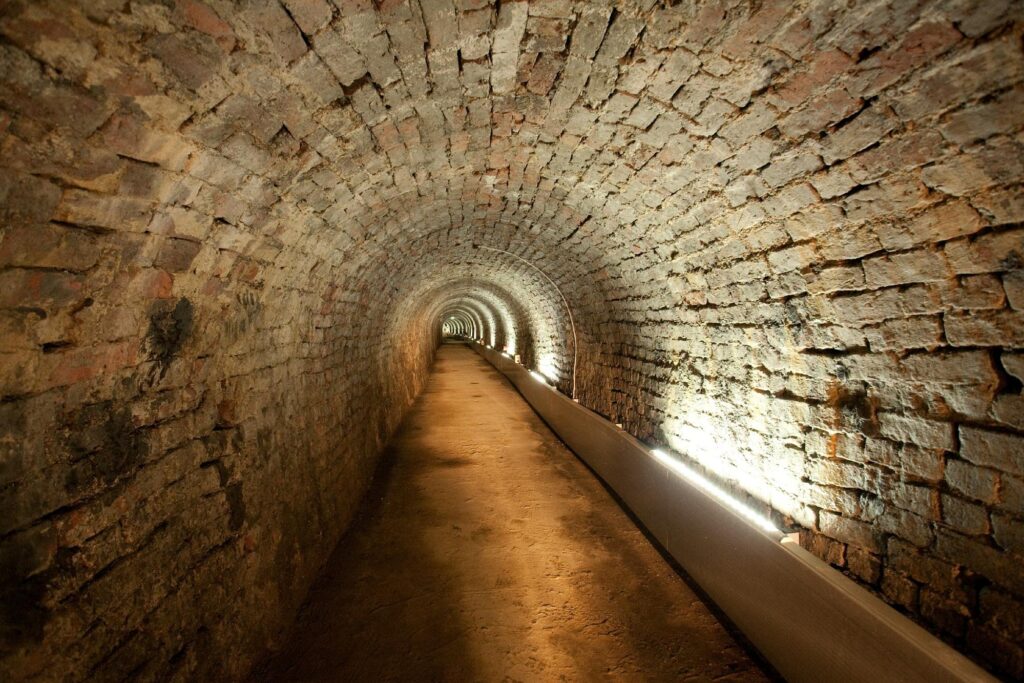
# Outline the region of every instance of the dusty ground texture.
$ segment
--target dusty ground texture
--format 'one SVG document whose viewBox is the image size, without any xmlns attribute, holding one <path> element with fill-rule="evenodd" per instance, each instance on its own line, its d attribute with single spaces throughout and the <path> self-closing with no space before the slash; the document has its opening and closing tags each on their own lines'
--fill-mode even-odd
<svg viewBox="0 0 1024 683">
<path fill-rule="evenodd" d="M 337 549 L 322 580 L 315 587 L 295 629 L 280 655 L 254 677 L 261 681 L 452 680 L 593 680 L 606 677 L 646 680 L 766 681 L 765 675 L 640 532 L 592 474 L 566 449 L 505 380 L 467 347 L 444 344 L 426 389 L 392 444 L 385 465 L 357 524 Z"/>
</svg>

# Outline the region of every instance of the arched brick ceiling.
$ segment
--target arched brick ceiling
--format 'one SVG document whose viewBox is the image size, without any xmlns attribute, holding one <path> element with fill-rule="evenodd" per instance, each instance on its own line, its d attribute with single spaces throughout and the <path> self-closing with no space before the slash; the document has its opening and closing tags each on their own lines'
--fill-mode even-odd
<svg viewBox="0 0 1024 683">
<path fill-rule="evenodd" d="M 998 670 L 1020 677 L 1024 654 L 1006 617 L 1021 605 L 1022 417 L 1022 98 L 1021 4 L 996 0 L 762 2 L 391 0 L 10 0 L 0 7 L 0 340 L 0 417 L 9 428 L 0 543 L 26 560 L 11 590 L 30 588 L 22 656 L 2 663 L 18 679 L 38 674 L 44 663 L 86 676 L 114 653 L 150 652 L 154 677 L 172 660 L 210 677 L 238 675 L 289 618 L 328 547 L 344 528 L 383 445 L 423 384 L 445 315 L 468 315 L 500 345 L 513 335 L 525 363 L 554 373 L 565 392 L 574 372 L 580 401 L 641 437 L 688 455 L 733 490 L 802 532 L 807 546 Z M 164 582 L 131 588 L 140 605 L 160 606 L 165 625 L 106 604 L 105 585 L 151 560 L 143 540 L 166 531 L 190 539 Z M 210 602 L 227 611 L 199 637 L 189 605 Z M 218 657 L 176 656 L 174 648 L 202 641 L 220 648 Z M 216 592 L 226 571 L 252 589 Z M 224 671 L 204 671 L 198 662 L 224 660 Z M 563 293 L 579 334 L 573 344 Z M 159 479 L 166 497 L 147 503 Z"/>
</svg>

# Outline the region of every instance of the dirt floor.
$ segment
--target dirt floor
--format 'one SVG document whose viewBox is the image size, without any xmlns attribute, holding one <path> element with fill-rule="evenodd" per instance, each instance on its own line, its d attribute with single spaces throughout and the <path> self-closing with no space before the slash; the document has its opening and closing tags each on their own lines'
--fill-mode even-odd
<svg viewBox="0 0 1024 683">
<path fill-rule="evenodd" d="M 392 443 L 358 520 L 337 548 L 282 651 L 253 677 L 260 681 L 572 681 L 612 679 L 646 681 L 764 681 L 768 677 L 651 544 L 590 471 L 556 437 L 501 375 L 465 345 L 442 345 L 429 384 Z"/>
</svg>

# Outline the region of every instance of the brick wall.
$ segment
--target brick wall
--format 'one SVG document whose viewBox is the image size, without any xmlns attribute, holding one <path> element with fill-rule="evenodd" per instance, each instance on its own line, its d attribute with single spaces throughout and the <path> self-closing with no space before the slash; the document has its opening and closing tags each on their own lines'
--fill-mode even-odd
<svg viewBox="0 0 1024 683">
<path fill-rule="evenodd" d="M 447 307 L 471 309 L 532 366 L 546 363 L 567 392 L 574 350 L 560 294 L 533 267 L 553 279 L 571 304 L 577 328 L 580 401 L 648 440 L 676 449 L 783 522 L 801 530 L 805 545 L 1005 677 L 1024 677 L 1024 439 L 1024 275 L 1021 5 L 1007 0 L 745 2 L 538 2 L 257 0 L 77 1 L 6 2 L 0 13 L 0 473 L 1 677 L 30 680 L 237 678 L 280 634 L 360 497 L 380 449 L 423 382 Z"/>
</svg>

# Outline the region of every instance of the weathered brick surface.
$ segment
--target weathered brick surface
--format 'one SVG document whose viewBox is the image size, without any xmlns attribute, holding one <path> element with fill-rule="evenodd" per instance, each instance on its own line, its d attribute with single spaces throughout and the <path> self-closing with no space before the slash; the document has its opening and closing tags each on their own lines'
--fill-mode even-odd
<svg viewBox="0 0 1024 683">
<path fill-rule="evenodd" d="M 1021 629 L 1024 497 L 1024 274 L 1021 11 L 1019 3 L 946 0 L 919 5 L 878 0 L 803 3 L 481 2 L 474 0 L 69 2 L 6 2 L 0 18 L 0 615 L 0 677 L 27 680 L 238 678 L 281 631 L 352 513 L 380 448 L 420 387 L 443 318 L 458 315 L 488 341 L 572 387 L 573 349 L 560 288 L 573 310 L 579 340 L 578 399 L 644 439 L 677 449 L 747 500 L 801 531 L 804 544 L 995 671 L 1024 677 Z"/>
</svg>

